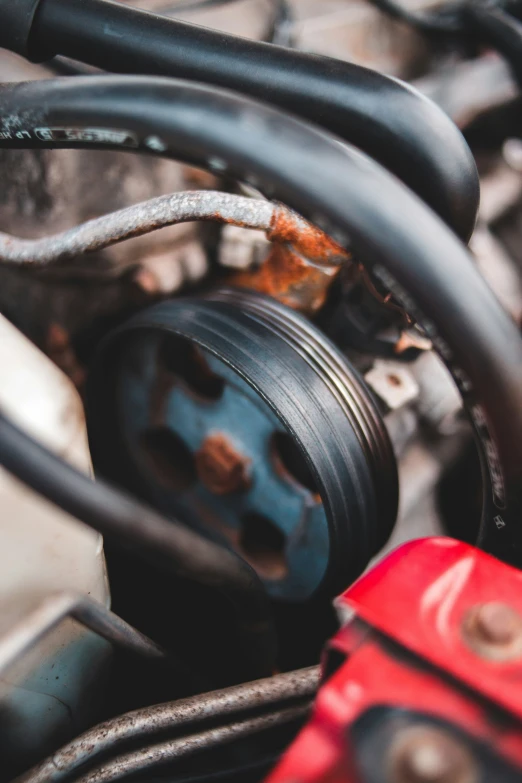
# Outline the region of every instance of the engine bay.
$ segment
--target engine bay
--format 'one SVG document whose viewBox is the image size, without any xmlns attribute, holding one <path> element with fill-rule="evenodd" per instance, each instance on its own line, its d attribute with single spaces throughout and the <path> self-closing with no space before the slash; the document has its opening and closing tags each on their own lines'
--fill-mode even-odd
<svg viewBox="0 0 522 783">
<path fill-rule="evenodd" d="M 506 783 L 522 779 L 522 702 L 518 695 L 522 656 L 522 601 L 518 591 L 522 561 L 522 140 L 521 136 L 522 2 L 502 0 L 0 0 L 0 358 L 3 367 L 0 388 L 0 740 L 1 780 L 37 783 L 268 781 L 272 783 Z"/>
</svg>

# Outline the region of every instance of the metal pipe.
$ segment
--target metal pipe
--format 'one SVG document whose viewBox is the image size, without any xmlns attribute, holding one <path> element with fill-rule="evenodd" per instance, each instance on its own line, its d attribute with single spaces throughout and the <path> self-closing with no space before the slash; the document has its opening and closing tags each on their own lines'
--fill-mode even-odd
<svg viewBox="0 0 522 783">
<path fill-rule="evenodd" d="M 342 263 L 350 258 L 349 254 L 321 231 L 282 204 L 215 191 L 193 191 L 162 196 L 89 221 L 59 234 L 34 240 L 28 240 L 0 233 L 0 263 L 34 267 L 49 266 L 73 259 L 83 254 L 101 250 L 124 240 L 151 232 L 172 224 L 190 221 L 211 221 L 265 231 L 269 240 L 278 244 L 259 268 L 237 276 L 234 281 L 236 285 L 270 294 L 283 303 L 305 312 L 312 313 L 321 307 Z"/>
<path fill-rule="evenodd" d="M 170 740 L 136 751 L 131 752 L 107 763 L 92 771 L 75 779 L 75 783 L 111 783 L 138 773 L 148 773 L 164 765 L 244 739 L 251 737 L 261 732 L 277 728 L 290 723 L 304 720 L 310 712 L 310 703 L 304 705 L 292 707 L 257 717 L 217 727 L 192 735 Z"/>
<path fill-rule="evenodd" d="M 136 745 L 138 741 L 144 743 L 168 731 L 196 726 L 207 721 L 220 719 L 233 715 L 238 716 L 246 712 L 276 707 L 298 700 L 311 699 L 316 693 L 320 679 L 320 667 L 312 667 L 262 680 L 134 711 L 102 723 L 78 737 L 20 778 L 18 783 L 60 783 L 88 762 L 92 764 L 103 756 L 114 754 L 130 744 Z"/>
<path fill-rule="evenodd" d="M 271 241 L 290 243 L 300 252 L 317 265 L 334 266 L 340 265 L 347 257 L 347 253 L 332 241 L 320 230 L 316 229 L 291 210 L 274 202 L 215 191 L 188 191 L 158 197 L 92 220 L 53 236 L 32 240 L 24 239 L 0 232 L 0 263 L 33 266 L 47 266 L 73 259 L 83 254 L 101 250 L 117 243 L 175 224 L 193 221 L 214 221 L 246 228 L 265 231 Z"/>
</svg>

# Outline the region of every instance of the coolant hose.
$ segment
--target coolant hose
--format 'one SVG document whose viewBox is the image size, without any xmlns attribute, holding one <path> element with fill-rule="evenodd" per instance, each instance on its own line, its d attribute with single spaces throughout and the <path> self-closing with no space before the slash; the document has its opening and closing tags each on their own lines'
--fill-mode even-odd
<svg viewBox="0 0 522 783">
<path fill-rule="evenodd" d="M 172 76 L 225 87 L 265 101 L 313 122 L 359 148 L 391 171 L 427 202 L 466 243 L 474 228 L 479 200 L 478 176 L 472 155 L 460 132 L 442 110 L 415 90 L 400 81 L 343 61 L 240 38 L 181 21 L 163 17 L 108 0 L 0 0 L 0 45 L 37 61 L 61 55 L 113 72 Z"/>
</svg>

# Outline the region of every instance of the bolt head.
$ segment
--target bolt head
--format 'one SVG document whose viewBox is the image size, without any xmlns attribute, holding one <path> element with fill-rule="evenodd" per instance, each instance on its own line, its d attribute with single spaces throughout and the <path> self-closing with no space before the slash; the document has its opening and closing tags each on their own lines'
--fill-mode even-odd
<svg viewBox="0 0 522 783">
<path fill-rule="evenodd" d="M 401 732 L 393 746 L 391 753 L 392 778 L 393 783 L 478 783 L 478 769 L 470 751 L 461 743 L 444 730 L 428 726 L 417 726 Z"/>
<path fill-rule="evenodd" d="M 250 460 L 240 453 L 226 436 L 222 433 L 215 433 L 208 436 L 195 456 L 196 469 L 200 480 L 209 491 L 217 495 L 225 495 L 247 489 L 250 483 L 249 474 Z"/>
<path fill-rule="evenodd" d="M 469 612 L 465 619 L 463 629 L 465 639 L 469 646 L 482 657 L 505 662 L 522 658 L 522 616 L 512 607 L 507 604 L 499 602 L 490 602 L 476 607 Z"/>
</svg>

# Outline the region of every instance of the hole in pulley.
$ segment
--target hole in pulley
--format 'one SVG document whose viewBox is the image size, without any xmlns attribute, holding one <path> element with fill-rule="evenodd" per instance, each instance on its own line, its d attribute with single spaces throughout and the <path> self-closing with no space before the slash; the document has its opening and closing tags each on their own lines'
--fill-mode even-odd
<svg viewBox="0 0 522 783">
<path fill-rule="evenodd" d="M 272 454 L 278 474 L 298 484 L 307 489 L 319 498 L 320 493 L 317 484 L 310 468 L 304 456 L 294 440 L 288 433 L 282 432 L 278 432 L 273 435 L 271 444 Z"/>
<path fill-rule="evenodd" d="M 198 397 L 210 402 L 217 401 L 222 395 L 226 384 L 224 379 L 214 373 L 209 366 L 207 361 L 199 348 L 188 341 L 178 337 L 169 337 L 161 342 L 158 352 L 158 362 L 170 373 L 178 377 L 190 391 Z"/>
<path fill-rule="evenodd" d="M 286 536 L 270 519 L 256 512 L 248 512 L 241 518 L 242 526 L 239 543 L 245 557 L 263 578 L 275 580 L 282 579 L 288 575 L 288 567 L 285 550 L 286 542 Z"/>
<path fill-rule="evenodd" d="M 153 471 L 158 482 L 164 487 L 172 491 L 181 492 L 186 490 L 197 481 L 197 475 L 194 460 L 192 453 L 182 438 L 166 427 L 160 427 L 148 430 L 141 434 L 139 440 L 141 449 L 149 468 Z"/>
</svg>

